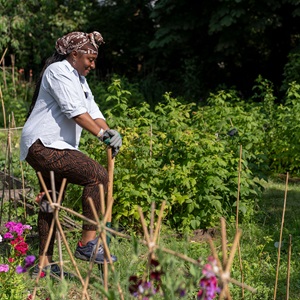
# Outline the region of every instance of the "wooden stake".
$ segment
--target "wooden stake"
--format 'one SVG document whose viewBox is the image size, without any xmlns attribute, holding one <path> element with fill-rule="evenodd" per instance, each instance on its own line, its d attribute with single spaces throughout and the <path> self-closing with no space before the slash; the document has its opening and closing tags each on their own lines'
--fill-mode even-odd
<svg viewBox="0 0 300 300">
<path fill-rule="evenodd" d="M 227 268 L 226 267 L 227 261 L 227 244 L 226 227 L 225 220 L 222 216 L 221 221 L 221 230 L 222 248 L 222 261 L 223 269 Z"/>
<path fill-rule="evenodd" d="M 288 190 L 288 185 L 289 173 L 287 173 L 286 180 L 285 190 L 284 201 L 282 216 L 281 227 L 280 232 L 280 236 L 278 248 L 278 255 L 276 273 L 275 284 L 274 291 L 274 295 L 273 299 L 276 300 L 277 288 L 279 271 L 280 259 L 281 250 L 282 242 L 282 234 L 283 230 L 285 213 L 286 207 L 287 194 Z"/>
<path fill-rule="evenodd" d="M 238 232 L 239 224 L 239 209 L 240 191 L 241 179 L 242 161 L 242 145 L 240 145 L 239 165 L 238 170 L 238 188 L 237 201 L 236 220 L 236 229 Z M 238 242 L 238 253 L 240 270 L 241 276 L 241 280 L 243 284 L 244 282 L 243 269 L 241 253 L 240 242 Z M 243 287 L 241 291 L 242 293 L 242 299 L 244 299 L 244 291 Z"/>
<path fill-rule="evenodd" d="M 2 92 L 1 85 L 0 86 L 0 95 L 2 107 L 3 117 L 4 129 L 6 129 L 6 114 L 4 101 Z"/>
<path fill-rule="evenodd" d="M 62 228 L 58 216 L 57 218 L 55 214 L 53 214 L 53 219 L 50 228 L 44 251 L 42 255 L 42 259 L 40 263 L 40 266 L 38 275 L 36 279 L 35 286 L 33 293 L 32 300 L 34 300 L 36 296 L 36 292 L 38 283 L 40 278 L 40 276 L 44 262 L 48 248 L 50 243 L 51 237 L 53 233 L 54 227 L 55 222 L 65 245 L 73 265 L 80 280 L 82 285 L 84 286 L 84 282 L 81 275 L 79 271 L 71 250 L 70 249 Z M 66 183 L 66 179 L 63 179 L 57 203 L 53 203 L 48 191 L 47 187 L 40 172 L 37 172 L 42 187 L 46 195 L 48 200 L 56 210 L 60 205 L 63 193 Z M 90 299 L 88 294 L 86 294 L 87 299 Z"/>
<path fill-rule="evenodd" d="M 108 182 L 107 201 L 107 220 L 106 227 L 107 227 L 111 228 L 112 212 L 112 205 L 109 204 L 112 202 L 113 202 L 113 180 L 114 168 L 115 158 L 112 158 L 112 149 L 111 147 L 107 147 L 107 165 L 109 182 Z M 108 234 L 106 238 L 107 239 L 107 243 L 109 246 L 110 242 L 110 237 Z"/>
<path fill-rule="evenodd" d="M 290 280 L 290 266 L 291 262 L 292 248 L 292 235 L 289 235 L 289 239 L 288 256 L 288 262 L 287 275 L 287 279 L 286 296 L 286 300 L 289 300 L 289 296 Z"/>
<path fill-rule="evenodd" d="M 101 209 L 102 219 L 104 218 L 105 212 L 105 197 L 104 188 L 102 184 L 101 183 L 99 187 L 100 191 L 100 197 Z M 105 260 L 103 266 L 103 278 L 104 288 L 107 293 L 108 290 L 108 264 L 107 260 Z M 105 238 L 107 241 L 107 234 L 105 229 L 104 232 Z M 106 259 L 108 259 L 106 256 L 106 252 L 105 255 Z M 105 299 L 107 299 L 106 297 Z"/>
</svg>

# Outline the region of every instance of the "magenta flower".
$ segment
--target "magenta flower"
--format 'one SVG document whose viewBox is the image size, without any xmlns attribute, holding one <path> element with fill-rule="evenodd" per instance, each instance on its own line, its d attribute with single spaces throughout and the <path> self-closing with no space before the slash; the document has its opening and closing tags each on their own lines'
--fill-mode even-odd
<svg viewBox="0 0 300 300">
<path fill-rule="evenodd" d="M 21 236 L 23 233 L 24 232 L 23 227 L 24 225 L 22 223 L 18 223 L 14 222 L 10 221 L 12 222 L 7 222 L 5 225 L 5 226 L 9 231 L 9 232 L 13 234 L 14 233 L 18 234 L 17 235 L 17 236 Z"/>
<path fill-rule="evenodd" d="M 5 273 L 9 271 L 9 265 L 5 264 L 0 264 L 0 272 L 5 272 Z"/>
<path fill-rule="evenodd" d="M 210 300 L 214 299 L 221 290 L 218 286 L 218 280 L 215 273 L 216 272 L 218 271 L 216 264 L 216 260 L 212 257 L 208 257 L 208 264 L 205 264 L 202 270 L 203 277 L 201 279 L 199 283 L 200 287 L 200 289 L 197 295 L 197 299 L 206 300 Z"/>
<path fill-rule="evenodd" d="M 11 239 L 15 237 L 9 232 L 8 232 L 6 233 L 5 233 L 3 237 L 6 239 Z"/>
</svg>

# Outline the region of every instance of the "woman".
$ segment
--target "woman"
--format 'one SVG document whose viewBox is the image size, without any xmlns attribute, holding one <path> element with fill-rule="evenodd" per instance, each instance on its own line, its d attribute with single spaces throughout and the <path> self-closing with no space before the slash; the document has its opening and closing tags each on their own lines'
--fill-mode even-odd
<svg viewBox="0 0 300 300">
<path fill-rule="evenodd" d="M 56 190 L 59 191 L 63 179 L 67 178 L 67 182 L 83 186 L 82 203 L 83 215 L 94 221 L 94 217 L 88 202 L 89 197 L 93 199 L 96 210 L 100 214 L 100 197 L 99 184 L 103 184 L 105 190 L 107 189 L 108 175 L 105 168 L 78 150 L 79 140 L 83 129 L 87 130 L 99 139 L 109 145 L 112 149 L 113 156 L 117 155 L 122 144 L 122 139 L 118 132 L 109 128 L 104 117 L 95 102 L 85 77 L 89 72 L 95 68 L 95 63 L 98 53 L 98 47 L 104 42 L 100 32 L 94 32 L 89 34 L 81 32 L 72 32 L 56 40 L 56 51 L 46 62 L 37 84 L 27 119 L 22 132 L 20 160 L 25 160 L 33 167 L 36 172 L 41 172 L 48 189 L 51 190 L 50 171 L 54 171 L 55 183 Z M 41 258 L 44 251 L 52 220 L 53 214 L 41 209 L 38 216 L 39 250 L 39 263 L 41 268 L 48 269 L 53 273 L 60 275 L 59 267 L 52 264 L 53 249 L 55 237 L 53 233 L 43 264 Z M 96 232 L 96 226 L 84 222 L 82 229 L 82 235 L 75 252 L 75 257 L 84 260 L 90 260 L 94 248 L 97 243 Z M 103 264 L 104 258 L 103 247 L 99 247 L 95 262 Z M 115 261 L 117 257 L 113 256 L 111 260 Z M 43 193 L 41 188 L 40 199 Z"/>
</svg>

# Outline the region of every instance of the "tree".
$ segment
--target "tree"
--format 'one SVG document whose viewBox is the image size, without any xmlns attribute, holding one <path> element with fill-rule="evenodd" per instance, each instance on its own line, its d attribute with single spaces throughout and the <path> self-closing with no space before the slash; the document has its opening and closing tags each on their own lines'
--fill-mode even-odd
<svg viewBox="0 0 300 300">
<path fill-rule="evenodd" d="M 88 20 L 87 13 L 95 2 L 90 1 L 74 0 L 65 1 L 61 0 L 52 1 L 42 0 L 38 1 L 34 0 L 0 0 L 0 9 L 1 13 L 0 22 L 0 50 L 4 51 L 5 48 L 8 48 L 8 53 L 16 55 L 17 65 L 27 70 L 32 69 L 34 74 L 38 74 L 41 69 L 43 61 L 54 52 L 54 47 L 56 39 L 70 31 L 80 30 L 84 30 Z"/>
</svg>

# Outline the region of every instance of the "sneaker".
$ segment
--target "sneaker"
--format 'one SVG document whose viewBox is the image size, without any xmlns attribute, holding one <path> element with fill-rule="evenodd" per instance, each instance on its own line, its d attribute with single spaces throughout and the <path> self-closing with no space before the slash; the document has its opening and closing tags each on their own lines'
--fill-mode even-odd
<svg viewBox="0 0 300 300">
<path fill-rule="evenodd" d="M 92 260 L 94 250 L 97 244 L 98 238 L 95 239 L 87 243 L 86 246 L 82 246 L 81 242 L 78 243 L 75 253 L 75 257 L 82 260 L 87 261 L 91 261 L 91 258 Z M 104 250 L 102 245 L 100 245 L 100 247 L 98 249 L 95 260 L 95 263 L 102 264 L 104 263 Z M 117 261 L 117 257 L 113 255 L 111 255 L 111 259 L 113 263 L 114 262 Z M 109 262 L 108 259 L 107 262 Z"/>
<path fill-rule="evenodd" d="M 53 265 L 49 265 L 43 268 L 40 274 L 40 278 L 44 278 L 48 273 L 53 277 L 60 277 L 61 275 L 61 271 L 60 267 L 56 264 L 51 264 Z M 32 278 L 37 278 L 37 277 L 39 273 L 39 267 L 40 266 L 36 265 L 35 266 L 32 273 Z M 74 278 L 74 275 L 72 273 L 64 272 L 64 277 L 69 279 Z"/>
</svg>

